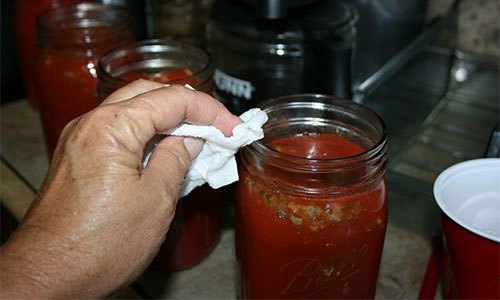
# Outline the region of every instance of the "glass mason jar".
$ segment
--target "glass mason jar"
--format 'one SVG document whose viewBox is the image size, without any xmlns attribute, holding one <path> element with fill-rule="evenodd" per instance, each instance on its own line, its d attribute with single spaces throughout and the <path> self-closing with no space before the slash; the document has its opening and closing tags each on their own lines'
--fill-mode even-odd
<svg viewBox="0 0 500 300">
<path fill-rule="evenodd" d="M 371 110 L 354 102 L 330 96 L 305 94 L 272 99 L 258 105 L 269 115 L 269 120 L 264 126 L 265 138 L 241 150 L 240 179 L 237 186 L 236 229 L 236 253 L 239 266 L 239 298 L 374 298 L 387 222 L 388 210 L 385 176 L 388 146 L 384 122 Z"/>
<path fill-rule="evenodd" d="M 98 89 L 98 93 L 101 100 L 114 91 L 119 88 L 134 80 L 142 78 L 164 83 L 175 84 L 188 84 L 197 90 L 202 91 L 211 95 L 213 92 L 214 86 L 213 75 L 214 69 L 210 55 L 203 49 L 191 44 L 180 42 L 156 39 L 143 41 L 117 48 L 103 55 L 99 61 L 97 72 L 99 78 Z"/>
<path fill-rule="evenodd" d="M 131 14 L 128 9 L 122 7 L 89 3 L 81 3 L 61 6 L 41 15 L 38 20 L 38 42 L 40 49 L 35 66 L 35 81 L 37 94 L 40 102 L 40 110 L 48 153 L 52 155 L 62 130 L 69 121 L 96 107 L 98 103 L 96 94 L 97 80 L 96 70 L 99 57 L 108 50 L 133 41 L 134 37 Z"/>
<path fill-rule="evenodd" d="M 197 90 L 212 94 L 214 89 L 213 76 L 214 68 L 210 57 L 207 52 L 196 46 L 180 42 L 157 40 L 147 40 L 114 49 L 102 56 L 98 65 L 98 93 L 101 100 L 117 89 L 136 79 L 142 78 L 170 84 L 188 84 Z M 222 203 L 220 191 L 211 189 L 207 184 L 196 189 L 178 202 L 175 216 L 165 241 L 150 267 L 172 271 L 188 268 L 195 265 L 208 255 L 215 246 L 219 240 L 222 224 Z M 163 136 L 158 135 L 148 143 L 145 153 L 149 153 Z"/>
<path fill-rule="evenodd" d="M 36 97 L 33 69 L 37 52 L 36 29 L 36 20 L 38 16 L 47 10 L 54 8 L 64 3 L 75 2 L 80 2 L 83 0 L 17 0 L 15 3 L 14 18 L 14 26 L 16 46 L 26 96 L 32 106 L 38 108 L 39 103 Z"/>
</svg>

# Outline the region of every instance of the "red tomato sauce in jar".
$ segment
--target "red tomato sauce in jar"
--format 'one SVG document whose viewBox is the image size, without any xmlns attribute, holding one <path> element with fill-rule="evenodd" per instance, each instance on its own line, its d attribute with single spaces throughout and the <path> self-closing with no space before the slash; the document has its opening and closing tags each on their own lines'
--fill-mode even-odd
<svg viewBox="0 0 500 300">
<path fill-rule="evenodd" d="M 35 65 L 35 82 L 48 153 L 51 156 L 56 147 L 59 136 L 67 123 L 71 120 L 87 112 L 97 106 L 98 102 L 97 93 L 97 66 L 100 56 L 107 51 L 121 45 L 133 42 L 135 38 L 132 23 L 132 16 L 129 10 L 124 7 L 105 5 L 87 2 L 77 4 L 60 6 L 55 9 L 47 11 L 38 18 L 38 42 L 40 49 Z"/>
<path fill-rule="evenodd" d="M 31 104 L 37 109 L 39 104 L 36 96 L 33 70 L 37 53 L 36 38 L 36 20 L 39 15 L 47 10 L 61 5 L 65 3 L 74 3 L 81 2 L 84 0 L 18 0 L 15 2 L 14 21 L 14 27 L 17 51 L 26 95 Z"/>
<path fill-rule="evenodd" d="M 331 159 L 347 157 L 357 155 L 363 153 L 365 150 L 361 146 L 338 135 L 328 134 L 311 134 L 307 135 L 292 136 L 271 141 L 267 146 L 279 152 L 298 157 L 313 159 Z"/>
<path fill-rule="evenodd" d="M 387 200 L 385 180 L 380 180 L 375 186 L 368 189 L 364 188 L 362 182 L 345 187 L 338 193 L 306 196 L 288 192 L 274 184 L 286 175 L 275 168 L 263 168 L 258 176 L 244 163 L 240 170 L 240 178 L 237 195 L 236 251 L 240 269 L 240 298 L 374 298 L 376 284 L 387 220 Z M 356 143 L 338 135 L 328 133 L 324 134 L 309 134 L 278 138 L 269 142 L 267 146 L 281 153 L 303 158 L 316 159 L 334 159 L 354 156 L 362 153 L 366 150 Z M 306 188 L 312 183 L 306 180 L 307 175 L 298 175 L 292 178 L 287 177 L 285 182 Z M 315 183 L 316 188 L 328 188 L 322 180 Z"/>
<path fill-rule="evenodd" d="M 128 73 L 119 77 L 122 79 L 128 81 L 133 81 L 139 79 L 145 79 L 158 82 L 165 83 L 175 82 L 177 84 L 183 84 L 197 85 L 197 80 L 193 77 L 193 73 L 187 69 L 180 69 L 178 70 L 171 70 L 159 72 L 151 74 L 145 73 L 146 72 Z"/>
<path fill-rule="evenodd" d="M 94 74 L 94 67 L 97 62 L 96 58 L 67 58 L 55 56 L 50 53 L 46 52 L 39 57 L 39 62 L 36 71 L 37 79 L 38 93 L 43 102 L 41 109 L 41 114 L 48 153 L 53 153 L 60 134 L 66 124 L 74 118 L 79 116 L 89 111 L 98 105 L 95 88 L 97 80 Z"/>
<path fill-rule="evenodd" d="M 205 258 L 213 249 L 219 240 L 221 231 L 222 221 L 221 199 L 220 192 L 211 188 L 207 184 L 195 189 L 187 196 L 179 200 L 176 208 L 176 212 L 165 241 L 162 245 L 158 255 L 156 256 L 151 265 L 152 269 L 177 270 L 181 270 L 189 268 L 197 264 Z"/>
</svg>

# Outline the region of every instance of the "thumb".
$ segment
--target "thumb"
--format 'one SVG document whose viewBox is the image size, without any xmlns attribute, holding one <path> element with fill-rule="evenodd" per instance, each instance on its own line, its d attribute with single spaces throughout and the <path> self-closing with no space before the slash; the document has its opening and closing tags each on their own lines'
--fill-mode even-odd
<svg viewBox="0 0 500 300">
<path fill-rule="evenodd" d="M 161 189 L 167 189 L 167 193 L 173 198 L 177 198 L 188 170 L 191 165 L 191 161 L 198 155 L 202 148 L 204 143 L 203 139 L 190 137 L 168 136 L 159 142 L 153 151 L 147 165 L 142 172 L 143 177 L 149 182 Z"/>
</svg>

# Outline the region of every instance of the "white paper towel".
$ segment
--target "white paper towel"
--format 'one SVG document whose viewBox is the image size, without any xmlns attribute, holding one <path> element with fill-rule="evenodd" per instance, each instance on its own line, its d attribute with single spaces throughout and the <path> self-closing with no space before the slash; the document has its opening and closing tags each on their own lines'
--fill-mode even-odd
<svg viewBox="0 0 500 300">
<path fill-rule="evenodd" d="M 220 130 L 213 126 L 206 126 L 183 123 L 172 129 L 161 134 L 197 137 L 205 140 L 205 143 L 200 153 L 193 161 L 190 168 L 179 196 L 183 197 L 188 194 L 195 188 L 202 185 L 206 182 L 214 189 L 233 183 L 239 179 L 235 155 L 240 148 L 250 144 L 255 141 L 264 137 L 262 126 L 268 119 L 267 114 L 258 108 L 253 108 L 239 116 L 243 123 L 235 126 L 231 137 L 226 137 Z"/>
</svg>

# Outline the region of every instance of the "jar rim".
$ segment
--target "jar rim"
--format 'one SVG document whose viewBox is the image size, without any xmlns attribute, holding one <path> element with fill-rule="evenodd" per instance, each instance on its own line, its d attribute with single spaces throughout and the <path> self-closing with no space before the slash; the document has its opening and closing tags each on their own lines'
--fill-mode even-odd
<svg viewBox="0 0 500 300">
<path fill-rule="evenodd" d="M 387 153 L 388 149 L 387 134 L 387 130 L 385 124 L 380 116 L 369 107 L 354 102 L 354 101 L 330 95 L 310 93 L 305 94 L 287 95 L 269 99 L 260 103 L 258 107 L 268 114 L 281 109 L 285 106 L 289 107 L 300 108 L 308 104 L 310 108 L 319 109 L 327 109 L 335 107 L 354 108 L 366 115 L 372 117 L 378 124 L 380 135 L 377 141 L 373 143 L 373 146 L 358 154 L 339 158 L 311 158 L 296 156 L 281 152 L 270 147 L 262 140 L 256 141 L 247 147 L 253 150 L 262 158 L 270 159 L 276 164 L 283 168 L 309 172 L 312 168 L 317 172 L 329 172 L 334 168 L 348 168 L 354 164 L 361 161 L 369 163 L 373 161 L 374 163 Z M 292 99 L 303 99 L 300 101 L 292 101 Z M 265 131 L 267 122 L 264 126 Z"/>
<path fill-rule="evenodd" d="M 119 58 L 124 52 L 129 51 L 132 53 L 139 53 L 140 49 L 148 48 L 150 47 L 164 50 L 168 48 L 183 50 L 195 51 L 199 54 L 201 54 L 206 58 L 206 62 L 203 67 L 196 70 L 190 70 L 193 73 L 184 77 L 177 78 L 169 82 L 173 84 L 177 82 L 181 82 L 186 79 L 195 77 L 209 70 L 213 65 L 212 58 L 206 50 L 191 43 L 183 41 L 177 41 L 166 39 L 149 39 L 128 44 L 111 50 L 104 54 L 99 60 L 97 69 L 98 75 L 106 80 L 120 82 L 124 84 L 129 82 L 129 81 L 118 76 L 114 76 L 107 71 L 105 65 L 115 59 Z M 201 82 L 199 85 L 203 84 L 205 82 Z"/>
</svg>

